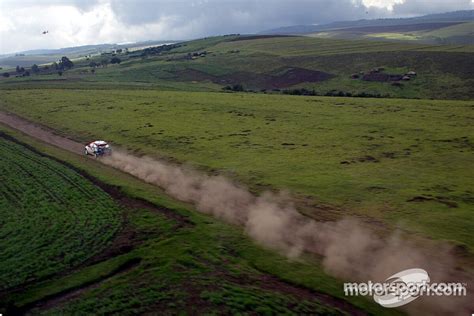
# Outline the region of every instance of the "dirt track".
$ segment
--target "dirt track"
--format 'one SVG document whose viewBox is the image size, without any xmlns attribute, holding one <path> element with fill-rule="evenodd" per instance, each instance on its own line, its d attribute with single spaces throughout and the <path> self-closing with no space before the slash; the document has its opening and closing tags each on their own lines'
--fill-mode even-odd
<svg viewBox="0 0 474 316">
<path fill-rule="evenodd" d="M 10 127 L 20 131 L 28 135 L 41 140 L 45 142 L 78 154 L 83 152 L 84 148 L 84 145 L 80 143 L 56 134 L 50 129 L 38 125 L 15 115 L 3 112 L 0 111 L 0 122 Z"/>
</svg>

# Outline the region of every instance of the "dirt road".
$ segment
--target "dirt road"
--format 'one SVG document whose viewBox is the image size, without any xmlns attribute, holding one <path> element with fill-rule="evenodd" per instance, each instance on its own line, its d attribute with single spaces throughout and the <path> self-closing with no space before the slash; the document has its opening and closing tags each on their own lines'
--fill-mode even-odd
<svg viewBox="0 0 474 316">
<path fill-rule="evenodd" d="M 67 150 L 73 152 L 78 153 L 82 153 L 84 149 L 84 145 L 80 143 L 56 134 L 50 129 L 41 126 L 24 119 L 13 114 L 2 112 L 0 110 L 0 122 L 10 127 L 20 131 L 28 135 L 41 140 L 45 142 Z"/>
</svg>

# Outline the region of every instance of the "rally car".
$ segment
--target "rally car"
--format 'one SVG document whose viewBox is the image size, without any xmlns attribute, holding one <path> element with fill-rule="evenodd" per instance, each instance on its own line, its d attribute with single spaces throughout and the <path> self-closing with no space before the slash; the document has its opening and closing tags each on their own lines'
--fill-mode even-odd
<svg viewBox="0 0 474 316">
<path fill-rule="evenodd" d="M 106 142 L 102 140 L 97 140 L 92 142 L 85 145 L 85 147 L 84 151 L 85 155 L 92 155 L 96 157 L 107 155 L 111 154 L 111 149 L 107 142 Z"/>
</svg>

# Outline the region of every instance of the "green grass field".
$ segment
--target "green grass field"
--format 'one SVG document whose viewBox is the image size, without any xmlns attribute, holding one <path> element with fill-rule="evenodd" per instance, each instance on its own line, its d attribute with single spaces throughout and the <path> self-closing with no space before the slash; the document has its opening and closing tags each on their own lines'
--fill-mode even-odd
<svg viewBox="0 0 474 316">
<path fill-rule="evenodd" d="M 0 291 L 8 290 L 31 282 L 37 282 L 74 267 L 100 252 L 110 243 L 121 225 L 120 207 L 104 192 L 72 170 L 23 146 L 16 143 L 2 133 L 0 133 L 0 172 L 2 176 L 2 184 L 0 188 L 0 210 L 1 214 L 0 255 L 2 262 L 0 269 Z"/>
<path fill-rule="evenodd" d="M 48 125 L 66 135 L 72 135 L 82 141 L 99 137 L 104 138 L 135 153 L 170 158 L 189 163 L 200 169 L 221 173 L 246 184 L 256 191 L 267 189 L 289 189 L 301 202 L 301 207 L 320 203 L 333 206 L 339 215 L 348 213 L 376 218 L 385 223 L 427 236 L 467 245 L 472 251 L 472 217 L 473 187 L 466 167 L 473 163 L 472 102 L 304 97 L 244 94 L 100 90 L 39 90 L 17 91 L 3 91 L 0 101 L 0 108 Z M 312 210 L 309 206 L 311 216 L 324 219 L 329 214 Z"/>
<path fill-rule="evenodd" d="M 320 38 L 344 39 L 361 40 L 365 39 L 393 41 L 401 41 L 421 44 L 466 45 L 472 45 L 474 42 L 473 22 L 466 22 L 454 24 L 449 23 L 422 23 L 409 26 L 407 30 L 399 25 L 395 25 L 391 27 L 385 27 L 379 28 L 375 27 L 361 28 L 347 28 L 328 30 L 311 34 L 309 36 Z"/>
</svg>

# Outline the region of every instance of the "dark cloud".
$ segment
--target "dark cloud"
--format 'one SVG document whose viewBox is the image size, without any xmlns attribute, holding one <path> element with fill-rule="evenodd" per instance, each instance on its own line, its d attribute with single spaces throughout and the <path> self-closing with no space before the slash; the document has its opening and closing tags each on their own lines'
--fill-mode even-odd
<svg viewBox="0 0 474 316">
<path fill-rule="evenodd" d="M 191 26 L 189 31 L 200 34 L 188 34 L 196 36 L 227 33 L 251 33 L 274 27 L 299 24 L 319 24 L 337 20 L 356 19 L 366 17 L 366 8 L 362 6 L 355 6 L 352 0 L 292 0 L 244 0 L 224 1 L 220 0 L 194 1 L 170 1 L 164 0 L 152 1 L 142 0 L 134 1 L 112 0 L 111 5 L 114 12 L 119 20 L 130 25 L 150 23 L 161 19 L 170 18 L 171 27 L 183 28 L 187 25 Z"/>
<path fill-rule="evenodd" d="M 472 0 L 407 0 L 401 4 L 395 4 L 392 11 L 387 9 L 373 6 L 365 6 L 372 1 L 362 0 L 198 0 L 194 1 L 146 0 L 129 1 L 125 0 L 111 0 L 111 7 L 118 19 L 124 23 L 130 25 L 146 24 L 167 19 L 168 25 L 175 34 L 176 29 L 180 29 L 184 37 L 193 37 L 229 33 L 251 33 L 282 26 L 305 24 L 320 24 L 335 21 L 417 15 L 472 8 Z M 391 4 L 394 0 L 380 0 L 377 2 Z"/>
</svg>

